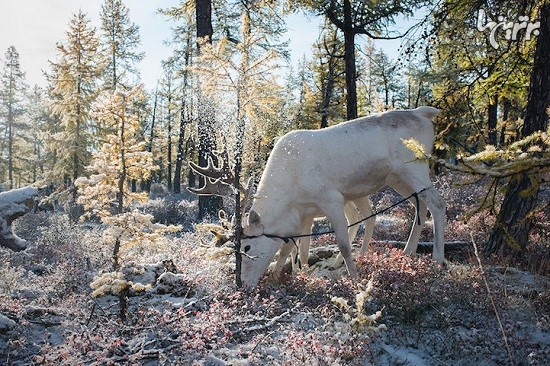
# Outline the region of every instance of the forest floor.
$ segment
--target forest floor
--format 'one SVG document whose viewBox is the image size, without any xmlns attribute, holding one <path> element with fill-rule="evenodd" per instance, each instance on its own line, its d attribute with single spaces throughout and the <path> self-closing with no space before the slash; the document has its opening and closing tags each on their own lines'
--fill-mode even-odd
<svg viewBox="0 0 550 366">
<path fill-rule="evenodd" d="M 236 290 L 233 283 L 234 261 L 229 248 L 212 248 L 210 235 L 193 222 L 197 203 L 184 197 L 164 197 L 151 201 L 143 208 L 164 223 L 184 223 L 184 230 L 155 247 L 133 247 L 125 253 L 123 272 L 126 280 L 145 285 L 145 291 L 128 289 L 127 319 L 119 320 L 120 297 L 113 295 L 93 297 L 90 285 L 98 274 L 110 268 L 111 246 L 102 243 L 101 225 L 74 223 L 63 213 L 30 213 L 16 222 L 15 232 L 32 242 L 30 248 L 23 252 L 0 251 L 0 365 L 414 365 L 550 365 L 550 280 L 547 276 L 549 244 L 539 232 L 531 255 L 539 259 L 537 264 L 512 266 L 501 260 L 481 258 L 482 268 L 471 245 L 446 253 L 451 265 L 443 268 L 422 253 L 411 258 L 389 244 L 390 240 L 405 240 L 413 211 L 411 207 L 399 208 L 378 219 L 373 241 L 367 254 L 356 259 L 361 280 L 354 284 L 343 271 L 326 269 L 335 258 L 334 238 L 326 235 L 316 238 L 311 246 L 317 261 L 308 271 L 287 275 L 278 283 L 266 277 L 254 292 L 247 294 Z M 458 217 L 461 210 L 479 200 L 475 193 L 466 191 L 455 197 L 448 182 L 442 181 L 440 187 L 449 202 L 447 240 L 471 242 L 470 231 L 481 244 L 492 219 L 485 214 L 474 215 L 465 225 Z M 373 197 L 377 207 L 384 207 L 396 197 L 386 192 Z M 428 223 L 422 240 L 430 241 L 430 227 Z"/>
</svg>

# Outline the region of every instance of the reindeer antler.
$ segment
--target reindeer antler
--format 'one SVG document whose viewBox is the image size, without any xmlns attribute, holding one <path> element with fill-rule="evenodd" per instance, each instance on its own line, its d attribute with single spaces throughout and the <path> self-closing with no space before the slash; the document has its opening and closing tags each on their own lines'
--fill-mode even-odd
<svg viewBox="0 0 550 366">
<path fill-rule="evenodd" d="M 214 180 L 223 179 L 224 182 L 228 184 L 232 184 L 234 177 L 231 167 L 229 165 L 229 159 L 227 151 L 225 149 L 220 152 L 213 152 L 218 161 L 221 161 L 221 166 L 216 166 L 211 156 L 208 157 L 208 162 L 206 167 L 202 167 L 192 162 L 189 163 L 190 167 L 197 173 L 205 177 L 210 178 Z"/>
<path fill-rule="evenodd" d="M 214 195 L 224 197 L 228 197 L 234 200 L 236 199 L 236 193 L 240 191 L 240 211 L 243 213 L 252 200 L 254 178 L 250 177 L 245 185 L 239 182 L 236 188 L 234 171 L 229 163 L 229 158 L 226 148 L 222 152 L 213 152 L 219 163 L 217 166 L 211 156 L 208 159 L 208 163 L 206 167 L 202 167 L 192 162 L 189 163 L 190 168 L 198 174 L 202 175 L 205 179 L 205 185 L 199 189 L 191 188 L 187 188 L 189 191 L 198 195 Z"/>
<path fill-rule="evenodd" d="M 236 189 L 234 185 L 234 175 L 229 163 L 229 158 L 226 149 L 220 152 L 213 152 L 219 162 L 221 162 L 221 166 L 216 166 L 212 158 L 213 157 L 208 157 L 208 163 L 206 167 L 202 167 L 192 162 L 188 163 L 191 169 L 205 178 L 205 185 L 202 187 L 197 189 L 193 188 L 188 188 L 189 191 L 198 195 L 215 195 L 225 197 L 232 197 L 236 194 Z"/>
<path fill-rule="evenodd" d="M 254 180 L 251 176 L 245 186 L 239 182 L 237 188 L 234 170 L 230 167 L 228 154 L 226 150 L 219 152 L 213 152 L 218 161 L 217 166 L 211 156 L 208 159 L 208 163 L 206 167 L 202 167 L 192 162 L 188 163 L 191 169 L 205 178 L 205 185 L 199 189 L 187 188 L 189 191 L 198 195 L 212 195 L 228 197 L 236 201 L 238 192 L 240 197 L 237 208 L 243 216 L 245 210 L 249 205 L 252 199 L 253 184 Z M 211 231 L 216 239 L 215 246 L 221 246 L 226 242 L 234 239 L 235 220 L 235 216 L 230 220 L 226 220 L 225 211 L 221 210 L 219 216 L 221 225 L 218 230 Z"/>
</svg>

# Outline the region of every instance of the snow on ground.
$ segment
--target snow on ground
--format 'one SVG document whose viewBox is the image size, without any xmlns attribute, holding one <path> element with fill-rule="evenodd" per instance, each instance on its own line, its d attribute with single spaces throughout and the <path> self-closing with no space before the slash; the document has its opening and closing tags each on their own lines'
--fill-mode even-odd
<svg viewBox="0 0 550 366">
<path fill-rule="evenodd" d="M 129 364 L 144 365 L 508 365 L 511 358 L 516 365 L 547 365 L 550 358 L 550 280 L 543 276 L 500 265 L 487 265 L 483 273 L 467 253 L 447 268 L 442 268 L 425 256 L 409 257 L 383 243 L 373 243 L 368 254 L 357 260 L 363 290 L 372 278 L 373 288 L 362 312 L 367 316 L 381 310 L 381 318 L 364 330 L 355 332 L 352 323 L 357 314 L 336 305 L 333 298 L 342 298 L 353 308 L 359 288 L 346 277 L 343 269 L 330 269 L 336 254 L 328 236 L 315 240 L 312 256 L 318 259 L 308 270 L 285 278 L 280 282 L 264 279 L 257 290 L 249 294 L 236 291 L 233 285 L 234 264 L 230 250 L 209 247 L 207 234 L 185 233 L 171 239 L 165 247 L 133 250 L 122 271 L 126 280 L 144 285 L 144 290 L 129 293 L 127 321 L 118 321 L 119 298 L 111 294 L 92 299 L 90 284 L 100 271 L 109 268 L 110 248 L 101 243 L 101 227 L 75 224 L 62 215 L 42 213 L 21 218 L 17 228 L 33 241 L 33 246 L 21 253 L 0 251 L 0 364 L 85 365 Z M 490 292 L 485 288 L 484 279 L 489 283 Z"/>
</svg>

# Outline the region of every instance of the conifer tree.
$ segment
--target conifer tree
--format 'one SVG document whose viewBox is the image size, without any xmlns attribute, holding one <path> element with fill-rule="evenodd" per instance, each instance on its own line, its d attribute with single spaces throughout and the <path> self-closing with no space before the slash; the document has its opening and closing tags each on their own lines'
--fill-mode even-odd
<svg viewBox="0 0 550 366">
<path fill-rule="evenodd" d="M 198 121 L 197 125 L 198 141 L 198 162 L 200 166 L 206 166 L 210 158 L 215 158 L 213 153 L 216 148 L 212 112 L 210 104 L 200 95 L 198 102 Z M 197 46 L 198 51 L 201 52 L 203 47 L 212 44 L 213 33 L 212 18 L 212 0 L 196 0 L 195 3 L 196 34 Z M 207 215 L 215 215 L 222 206 L 222 201 L 220 197 L 215 197 L 199 196 L 199 218 L 201 219 Z M 204 185 L 204 179 L 199 176 L 199 185 Z"/>
<path fill-rule="evenodd" d="M 57 151 L 56 163 L 51 172 L 50 181 L 64 182 L 70 184 L 85 173 L 85 166 L 89 164 L 90 153 L 89 148 L 92 142 L 92 137 L 90 133 L 90 116 L 93 103 L 97 96 L 97 80 L 102 70 L 102 66 L 98 58 L 98 49 L 99 43 L 95 29 L 91 27 L 90 22 L 86 15 L 81 11 L 70 20 L 66 43 L 57 45 L 60 60 L 51 63 L 53 69 L 50 78 L 50 94 L 52 98 L 50 107 L 53 115 L 58 116 L 60 124 L 59 131 L 50 137 L 49 151 Z"/>
<path fill-rule="evenodd" d="M 176 49 L 174 56 L 170 62 L 173 62 L 177 68 L 181 69 L 181 77 L 182 81 L 180 102 L 179 119 L 180 117 L 176 159 L 174 171 L 173 190 L 176 194 L 181 193 L 181 181 L 182 171 L 185 155 L 186 133 L 186 127 L 190 124 L 192 105 L 192 93 L 188 92 L 191 86 L 191 80 L 189 70 L 192 62 L 193 50 L 193 45 L 192 41 L 193 33 L 193 25 L 192 17 L 188 14 L 183 14 L 185 18 L 184 26 L 177 29 L 174 35 L 174 41 L 181 46 Z"/>
<path fill-rule="evenodd" d="M 251 154 L 244 157 L 244 165 L 250 165 L 254 160 L 253 156 L 257 151 L 253 148 L 244 148 L 243 143 L 249 147 L 253 146 L 266 137 L 272 123 L 281 123 L 278 118 L 282 101 L 282 87 L 277 83 L 275 72 L 277 66 L 276 62 L 281 55 L 277 51 L 277 47 L 269 48 L 269 38 L 264 27 L 256 27 L 256 21 L 260 14 L 265 14 L 264 4 L 249 1 L 240 4 L 240 34 L 231 36 L 235 39 L 224 38 L 212 46 L 205 46 L 194 70 L 201 75 L 201 82 L 204 90 L 212 99 L 217 100 L 228 98 L 228 102 L 235 106 L 231 120 L 225 112 L 225 119 L 236 123 L 236 129 L 232 129 L 230 124 L 223 126 L 227 130 L 225 134 L 226 141 L 235 143 L 235 146 Z M 235 155 L 240 154 L 236 148 Z"/>
<path fill-rule="evenodd" d="M 535 225 L 534 211 L 539 203 L 538 198 L 540 186 L 544 181 L 544 166 L 540 169 L 520 173 L 512 177 L 508 185 L 504 199 L 498 215 L 496 224 L 489 240 L 486 250 L 488 254 L 500 252 L 508 253 L 512 252 L 521 253 L 527 245 L 531 231 Z M 529 88 L 529 93 L 522 133 L 522 137 L 527 138 L 542 134 L 547 136 L 550 107 L 550 66 L 548 62 L 550 55 L 550 1 L 544 1 L 539 11 L 540 19 L 540 33 L 537 39 Z M 539 143 L 532 159 L 539 160 L 544 153 L 548 154 L 548 146 L 549 140 L 544 144 Z"/>
<path fill-rule="evenodd" d="M 1 76 L 0 92 L 1 98 L 1 117 L 0 124 L 5 128 L 4 139 L 0 159 L 5 159 L 7 170 L 7 177 L 0 176 L 3 180 L 7 178 L 8 189 L 15 188 L 14 180 L 15 140 L 17 136 L 17 130 L 22 127 L 22 122 L 20 119 L 23 113 L 23 93 L 25 85 L 24 80 L 24 74 L 20 68 L 19 54 L 14 46 L 10 46 L 5 54 L 4 64 Z"/>
<path fill-rule="evenodd" d="M 102 45 L 104 52 L 106 66 L 103 75 L 104 86 L 106 89 L 115 90 L 119 87 L 127 88 L 130 87 L 130 82 L 136 82 L 139 75 L 136 64 L 143 59 L 145 53 L 136 51 L 140 43 L 139 26 L 130 21 L 129 10 L 121 0 L 105 0 L 101 8 L 101 35 Z M 134 80 L 127 80 L 132 75 L 134 76 Z"/>
<path fill-rule="evenodd" d="M 347 119 L 355 119 L 358 115 L 357 88 L 356 84 L 357 78 L 355 46 L 355 35 L 362 34 L 372 39 L 389 39 L 403 37 L 404 34 L 393 35 L 390 31 L 397 15 L 411 15 L 414 9 L 427 1 L 421 0 L 403 0 L 387 2 L 381 1 L 370 2 L 346 0 L 299 0 L 290 6 L 294 8 L 300 6 L 326 16 L 344 35 L 344 53 L 346 80 L 346 97 Z"/>
<path fill-rule="evenodd" d="M 382 49 L 377 52 L 375 52 L 371 60 L 371 76 L 375 89 L 381 97 L 382 106 L 384 110 L 393 109 L 397 108 L 396 103 L 402 100 L 402 96 L 398 93 L 403 89 L 403 85 L 399 81 L 399 76 L 398 65 L 390 60 L 386 53 Z"/>
<path fill-rule="evenodd" d="M 325 30 L 319 42 L 317 42 L 315 55 L 318 60 L 318 64 L 314 67 L 317 77 L 317 83 L 320 87 L 321 99 L 318 110 L 321 115 L 321 120 L 320 127 L 324 128 L 329 126 L 329 120 L 338 117 L 340 111 L 338 105 L 344 105 L 344 95 L 345 85 L 342 85 L 344 80 L 343 75 L 345 74 L 344 69 L 343 44 L 339 38 L 337 29 L 328 25 Z"/>
<path fill-rule="evenodd" d="M 42 88 L 35 86 L 31 92 L 27 97 L 27 111 L 26 115 L 27 133 L 26 139 L 28 143 L 29 149 L 26 159 L 28 164 L 27 168 L 30 181 L 34 182 L 43 177 L 45 170 L 46 156 L 44 152 L 44 148 L 46 133 L 50 120 L 49 112 L 45 98 L 45 94 Z"/>
<path fill-rule="evenodd" d="M 79 178 L 79 185 L 82 195 L 78 200 L 92 213 L 102 217 L 112 215 L 111 208 L 116 206 L 115 213 L 123 213 L 132 202 L 146 199 L 145 194 L 132 192 L 128 187 L 128 182 L 133 179 L 140 180 L 148 179 L 151 171 L 155 170 L 152 160 L 152 154 L 147 151 L 146 144 L 141 138 L 141 124 L 137 116 L 136 101 L 143 96 L 141 87 L 137 87 L 127 92 L 105 92 L 98 100 L 94 117 L 102 122 L 108 132 L 105 141 L 93 155 L 92 162 L 86 169 L 92 174 L 89 178 Z"/>
<path fill-rule="evenodd" d="M 144 97 L 141 87 L 136 87 L 126 92 L 105 92 L 97 103 L 95 117 L 107 128 L 106 140 L 93 156 L 92 162 L 87 168 L 90 173 L 90 178 L 80 177 L 75 184 L 79 191 L 78 203 L 82 204 L 89 215 L 97 215 L 107 227 L 103 239 L 107 245 L 112 245 L 113 270 L 96 279 L 92 285 L 95 290 L 94 297 L 108 292 L 119 296 L 120 319 L 125 321 L 127 308 L 127 296 L 131 284 L 124 279 L 124 275 L 119 271 L 124 252 L 136 246 L 156 244 L 163 239 L 162 233 L 180 230 L 180 227 L 157 224 L 152 222 L 153 216 L 142 213 L 135 209 L 129 210 L 133 203 L 147 200 L 147 194 L 132 192 L 129 182 L 149 179 L 151 172 L 155 170 L 151 152 L 147 151 L 146 143 L 141 138 L 141 124 L 138 117 L 138 109 Z"/>
<path fill-rule="evenodd" d="M 177 108 L 176 101 L 178 99 L 175 81 L 175 72 L 173 63 L 167 62 L 163 64 L 164 74 L 160 84 L 160 94 L 164 100 L 164 122 L 163 127 L 165 140 L 166 172 L 166 180 L 167 186 L 170 191 L 173 189 L 173 145 L 174 123 L 176 119 L 176 112 Z"/>
<path fill-rule="evenodd" d="M 469 0 L 446 0 L 436 11 L 433 19 L 434 29 L 427 38 L 434 47 L 432 60 L 433 64 L 432 72 L 438 79 L 433 88 L 434 98 L 445 114 L 450 114 L 449 121 L 452 125 L 451 131 L 460 127 L 461 133 L 469 136 L 468 146 L 475 151 L 486 143 L 496 146 L 501 141 L 505 142 L 504 136 L 498 136 L 498 111 L 515 109 L 519 118 L 524 107 L 527 95 L 528 77 L 532 63 L 533 43 L 499 37 L 499 48 L 495 50 L 490 40 L 490 32 L 477 29 L 488 22 L 488 18 L 497 19 L 503 8 L 483 1 Z M 515 19 L 519 16 L 533 13 L 534 2 L 508 2 L 506 8 L 510 19 Z M 457 42 L 457 37 L 468 40 L 467 42 Z M 509 128 L 517 121 L 517 117 L 513 123 L 509 123 Z M 501 125 L 505 132 L 505 120 Z"/>
</svg>

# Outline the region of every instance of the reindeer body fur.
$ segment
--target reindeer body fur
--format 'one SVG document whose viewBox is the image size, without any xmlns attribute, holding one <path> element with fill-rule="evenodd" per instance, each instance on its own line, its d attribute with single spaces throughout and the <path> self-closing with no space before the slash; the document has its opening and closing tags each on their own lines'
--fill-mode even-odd
<svg viewBox="0 0 550 366">
<path fill-rule="evenodd" d="M 269 158 L 255 195 L 248 222 L 244 227 L 245 235 L 256 236 L 243 242 L 243 247 L 251 252 L 243 260 L 243 285 L 254 287 L 279 248 L 283 247 L 281 255 L 291 249 L 282 245 L 282 241 L 273 238 L 257 237 L 263 234 L 290 236 L 304 234 L 304 226 L 315 217 L 326 216 L 332 224 L 341 253 L 351 276 L 357 273 L 352 259 L 344 207 L 345 203 L 366 197 L 387 186 L 391 187 L 404 196 L 429 188 L 420 194 L 419 218 L 423 225 L 429 207 L 434 217 L 434 259 L 443 262 L 443 238 L 445 207 L 444 202 L 431 185 L 428 162 L 416 160 L 414 154 L 403 144 L 403 140 L 413 138 L 429 152 L 433 149 L 434 131 L 431 120 L 439 111 L 432 107 L 420 107 L 413 110 L 391 111 L 350 121 L 322 130 L 299 130 L 288 133 L 277 142 Z M 421 230 L 414 224 L 406 252 L 415 252 Z"/>
</svg>

